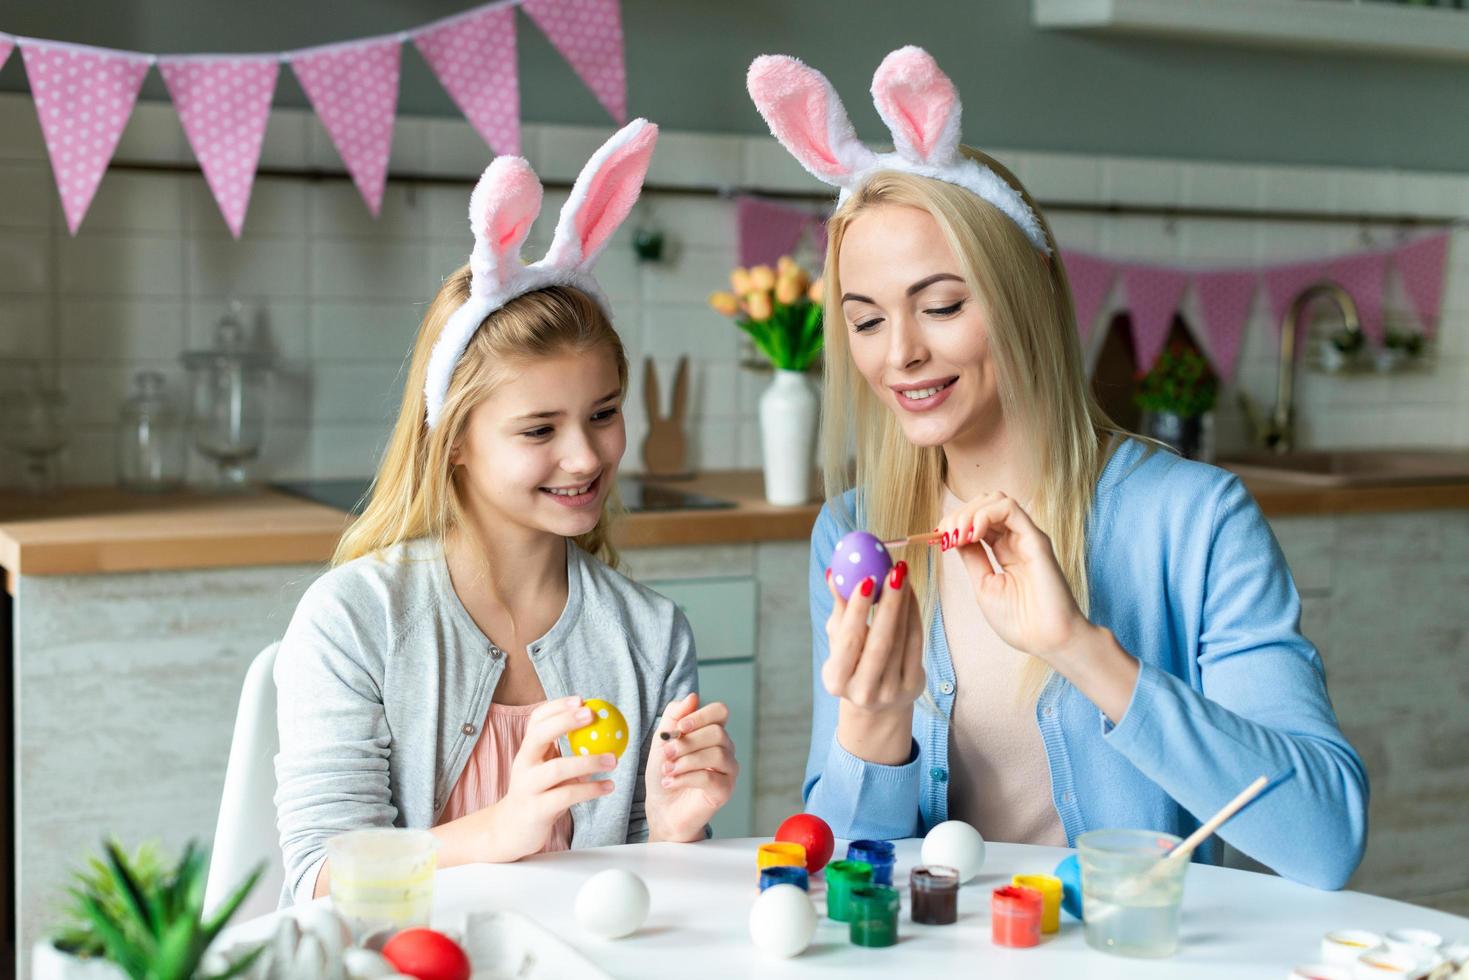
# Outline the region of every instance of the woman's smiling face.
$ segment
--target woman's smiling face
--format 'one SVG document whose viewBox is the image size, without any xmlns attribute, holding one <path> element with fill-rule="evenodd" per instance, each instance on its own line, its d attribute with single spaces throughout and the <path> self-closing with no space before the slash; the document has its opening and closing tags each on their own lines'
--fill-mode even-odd
<svg viewBox="0 0 1469 980">
<path fill-rule="evenodd" d="M 964 281 L 960 263 L 931 214 L 913 207 L 887 204 L 864 210 L 847 224 L 840 246 L 838 273 L 842 294 L 839 299 L 854 365 L 880 400 L 895 413 L 908 440 L 918 446 L 939 446 L 997 428 L 1001 418 L 996 366 L 989 347 L 987 315 L 979 298 Z"/>
</svg>

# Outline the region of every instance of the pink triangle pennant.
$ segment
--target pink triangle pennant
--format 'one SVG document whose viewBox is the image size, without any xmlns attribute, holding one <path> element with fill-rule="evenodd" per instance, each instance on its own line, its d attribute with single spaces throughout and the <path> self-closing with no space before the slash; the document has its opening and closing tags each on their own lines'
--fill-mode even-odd
<svg viewBox="0 0 1469 980">
<path fill-rule="evenodd" d="M 781 256 L 791 254 L 799 243 L 811 220 L 811 215 L 806 211 L 749 196 L 740 196 L 737 200 L 737 222 L 740 264 L 746 267 L 763 263 L 772 264 Z"/>
<path fill-rule="evenodd" d="M 1318 282 L 1329 278 L 1327 261 L 1313 260 L 1269 267 L 1262 274 L 1276 339 L 1280 338 L 1280 328 L 1292 302 L 1303 290 Z M 1297 320 L 1296 351 L 1300 351 L 1308 319 L 1303 315 Z"/>
<path fill-rule="evenodd" d="M 187 137 L 232 236 L 239 239 L 249 202 L 279 70 L 277 59 L 272 57 L 218 57 L 160 58 L 159 67 Z"/>
<path fill-rule="evenodd" d="M 291 66 L 374 218 L 380 212 L 391 151 L 400 73 L 401 45 L 396 39 L 296 53 L 290 56 Z"/>
<path fill-rule="evenodd" d="M 1189 282 L 1189 274 L 1172 268 L 1139 265 L 1122 267 L 1122 276 L 1126 290 L 1138 369 L 1145 371 L 1150 370 L 1166 344 L 1173 317 Z"/>
<path fill-rule="evenodd" d="M 70 233 L 74 236 L 87 211 L 128 120 L 149 67 L 151 58 L 142 54 L 26 40 L 19 43 L 32 94 Z"/>
<path fill-rule="evenodd" d="M 1374 343 L 1380 343 L 1383 338 L 1383 296 L 1388 255 L 1381 252 L 1363 252 L 1337 258 L 1328 262 L 1327 275 L 1346 290 L 1356 304 L 1361 330 Z"/>
<path fill-rule="evenodd" d="M 1196 273 L 1194 283 L 1198 294 L 1203 325 L 1215 371 L 1226 381 L 1232 381 L 1243 336 L 1258 288 L 1258 272 L 1246 269 L 1223 269 Z"/>
<path fill-rule="evenodd" d="M 523 0 L 523 9 L 561 53 L 607 111 L 619 124 L 627 122 L 627 103 L 624 55 L 624 39 L 619 0 Z"/>
<path fill-rule="evenodd" d="M 520 150 L 520 116 L 514 12 L 513 4 L 493 7 L 447 20 L 416 35 L 413 41 L 460 110 L 489 146 L 498 154 L 518 154 Z"/>
<path fill-rule="evenodd" d="M 1083 342 L 1089 338 L 1103 303 L 1111 291 L 1117 270 L 1113 263 L 1081 252 L 1063 251 L 1062 258 L 1072 293 L 1077 327 Z"/>
<path fill-rule="evenodd" d="M 1444 272 L 1450 235 L 1445 232 L 1414 240 L 1396 249 L 1392 252 L 1392 262 L 1396 267 L 1425 334 L 1431 337 L 1437 328 L 1445 284 Z"/>
</svg>

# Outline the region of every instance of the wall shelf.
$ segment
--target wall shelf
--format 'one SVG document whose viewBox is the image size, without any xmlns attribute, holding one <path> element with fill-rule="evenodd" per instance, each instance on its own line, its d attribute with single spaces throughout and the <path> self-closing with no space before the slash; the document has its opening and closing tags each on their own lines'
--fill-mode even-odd
<svg viewBox="0 0 1469 980">
<path fill-rule="evenodd" d="M 1405 6 L 1380 0 L 1033 0 L 1033 22 L 1040 28 L 1073 30 L 1099 34 L 1140 35 L 1268 47 L 1346 51 L 1418 59 L 1469 60 L 1469 11 Z"/>
</svg>

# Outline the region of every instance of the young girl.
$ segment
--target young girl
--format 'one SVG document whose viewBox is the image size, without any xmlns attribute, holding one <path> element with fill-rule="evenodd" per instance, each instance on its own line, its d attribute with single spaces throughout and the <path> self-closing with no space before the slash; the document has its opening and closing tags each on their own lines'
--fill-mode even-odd
<svg viewBox="0 0 1469 980">
<path fill-rule="evenodd" d="M 737 772 L 723 704 L 699 705 L 693 636 L 676 604 L 618 574 L 609 529 L 625 432 L 620 409 L 627 382 L 627 360 L 589 267 L 637 198 L 656 139 L 657 128 L 639 119 L 612 137 L 592 158 L 572 188 L 545 260 L 523 266 L 519 251 L 541 206 L 542 187 L 523 159 L 500 156 L 486 169 L 470 200 L 475 245 L 469 264 L 446 279 L 419 328 L 398 420 L 363 514 L 343 536 L 330 570 L 303 597 L 279 650 L 275 672 L 281 749 L 276 761 L 278 822 L 286 868 L 285 905 L 328 892 L 327 839 L 362 827 L 429 827 L 440 842 L 439 865 L 512 861 L 537 852 L 647 840 L 690 841 L 705 837 L 707 821 L 730 797 Z M 559 750 L 564 736 L 594 720 L 582 697 L 608 700 L 627 718 L 625 753 L 568 755 Z"/>
<path fill-rule="evenodd" d="M 814 175 L 841 188 L 842 199 L 828 226 L 825 421 L 829 500 L 812 534 L 815 713 L 805 789 L 807 805 L 843 837 L 906 838 L 949 818 L 965 819 L 992 839 L 1071 846 L 1090 828 L 1135 827 L 1186 833 L 1262 774 L 1274 786 L 1220 833 L 1229 843 L 1285 875 L 1318 887 L 1341 888 L 1362 857 L 1366 830 L 1367 780 L 1361 761 L 1340 732 L 1327 695 L 1320 657 L 1299 631 L 1299 599 L 1271 530 L 1240 481 L 1225 471 L 1157 451 L 1117 430 L 1090 397 L 1067 281 L 1048 228 L 1015 178 L 987 156 L 959 147 L 959 95 L 926 52 L 908 47 L 889 55 L 873 78 L 872 95 L 894 138 L 895 152 L 879 156 L 858 141 L 827 79 L 792 58 L 760 58 L 750 68 L 749 91 L 776 135 Z M 880 593 L 868 579 L 845 602 L 829 583 L 834 544 L 852 526 L 892 539 L 933 529 L 943 548 L 908 556 Z"/>
</svg>

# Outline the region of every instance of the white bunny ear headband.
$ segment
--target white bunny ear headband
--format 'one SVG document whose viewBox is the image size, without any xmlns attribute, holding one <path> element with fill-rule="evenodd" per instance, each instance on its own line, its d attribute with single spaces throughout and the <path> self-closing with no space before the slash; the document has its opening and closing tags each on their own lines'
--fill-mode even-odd
<svg viewBox="0 0 1469 980">
<path fill-rule="evenodd" d="M 616 133 L 590 158 L 575 182 L 559 218 L 549 250 L 540 261 L 526 265 L 519 253 L 541 208 L 543 191 L 540 181 L 522 157 L 499 156 L 485 169 L 470 198 L 469 217 L 475 243 L 470 258 L 471 286 L 469 299 L 450 316 L 431 352 L 425 379 L 426 423 L 431 430 L 438 422 L 454 369 L 484 318 L 521 295 L 554 285 L 573 286 L 591 295 L 611 318 L 610 307 L 590 268 L 638 198 L 658 135 L 657 126 L 640 117 Z"/>
<path fill-rule="evenodd" d="M 793 57 L 777 55 L 758 56 L 748 70 L 748 92 L 776 138 L 817 178 L 840 189 L 839 202 L 879 170 L 897 170 L 941 180 L 967 189 L 1005 213 L 1043 255 L 1051 252 L 1039 220 L 1018 191 L 987 167 L 959 152 L 960 100 L 953 84 L 924 49 L 909 45 L 889 54 L 876 71 L 871 88 L 877 110 L 893 135 L 895 152 L 877 155 L 857 138 L 843 105 L 826 77 Z"/>
</svg>

